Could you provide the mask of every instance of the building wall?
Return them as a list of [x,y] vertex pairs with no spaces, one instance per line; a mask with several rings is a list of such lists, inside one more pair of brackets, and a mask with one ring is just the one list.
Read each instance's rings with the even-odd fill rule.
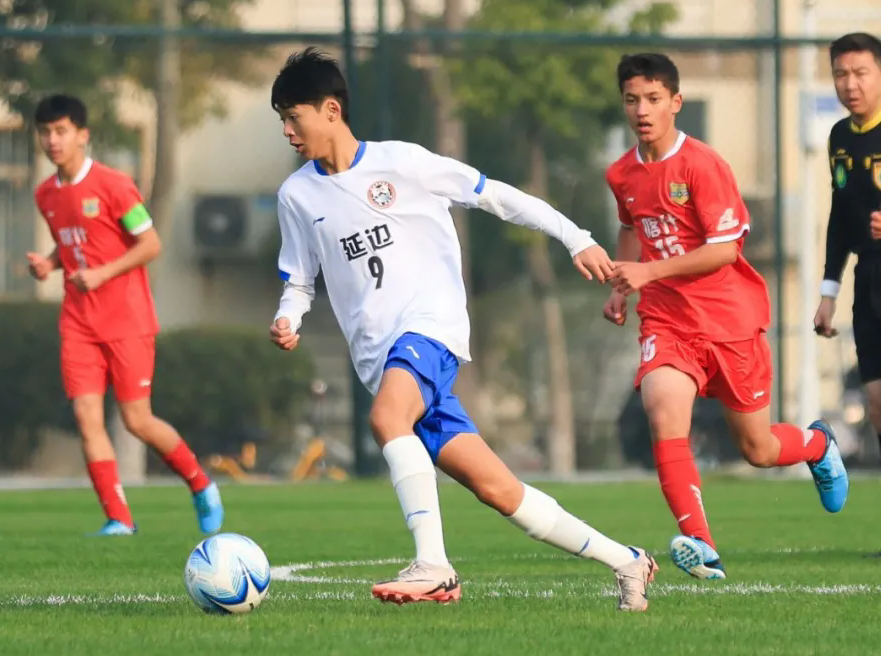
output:
[[[278,45],[267,68],[267,80],[252,89],[227,84],[222,90],[229,110],[225,119],[210,119],[181,137],[178,146],[180,166],[174,228],[165,236],[165,254],[152,268],[160,320],[165,328],[200,322],[267,326],[274,313],[280,288],[271,259],[249,266],[217,266],[210,270],[199,267],[193,251],[191,214],[194,196],[205,193],[272,194],[298,163],[268,102],[270,80],[288,52],[302,44]],[[770,53],[677,54],[683,71],[683,94],[706,102],[708,139],[730,163],[745,195],[760,197],[773,194],[773,69]],[[787,249],[796,256],[803,182],[807,175],[819,222],[815,233],[820,254],[815,278],[819,284],[829,191],[828,172],[821,156],[812,170],[806,170],[799,146],[799,94],[797,53],[788,51],[785,62],[783,143]],[[769,2],[762,0],[676,0],[680,17],[668,32],[673,35],[740,36],[770,32]],[[334,32],[342,25],[341,4],[308,0],[258,0],[243,17],[247,29]],[[881,34],[881,14],[876,0],[819,0],[822,33],[843,33],[855,26]],[[152,101],[131,91],[121,103],[122,115],[142,132],[144,148],[139,185],[149,189],[152,166],[154,130]],[[820,352],[825,377],[824,399],[833,404],[842,352],[850,362],[854,353],[840,344],[823,343]],[[799,303],[797,270],[793,267],[786,272],[790,300],[784,320],[787,332],[795,336],[802,314]],[[787,409],[792,411],[799,374],[799,344],[793,339],[787,348]],[[354,21],[356,30],[372,31],[376,18],[376,0],[354,0]],[[313,324],[319,326],[315,339],[331,339],[329,350],[346,355],[328,319],[327,307],[319,305]],[[799,32],[800,0],[784,0],[784,28],[789,34]],[[849,323],[852,273],[847,271],[837,320],[842,327]],[[817,90],[832,90],[825,51],[818,54]],[[37,249],[49,251],[52,243],[41,219],[35,215]],[[387,28],[394,29],[401,21],[400,2],[387,0]],[[60,276],[38,289],[42,298],[60,298]],[[444,0],[421,0],[416,6],[439,12]],[[41,159],[40,176],[51,173],[46,161]],[[478,0],[470,0],[465,7],[471,11],[479,5]],[[327,368],[344,373],[344,367],[336,362]],[[647,4],[642,0],[633,0],[630,8]]]

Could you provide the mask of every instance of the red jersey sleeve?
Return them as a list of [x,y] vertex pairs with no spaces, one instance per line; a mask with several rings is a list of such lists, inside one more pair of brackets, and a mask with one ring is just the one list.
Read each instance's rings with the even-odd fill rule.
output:
[[114,220],[120,220],[133,208],[139,204],[143,204],[143,199],[133,180],[126,175],[118,174],[111,179],[108,178],[105,183],[108,196],[109,208],[111,215]]
[[706,243],[721,243],[740,239],[749,229],[749,217],[736,183],[733,173],[727,163],[718,156],[707,156],[696,162],[691,169],[691,193],[694,207],[705,234]]
[[632,227],[633,223],[633,219],[627,207],[627,204],[624,199],[622,191],[619,184],[615,180],[615,176],[612,167],[607,172],[606,177],[606,181],[609,188],[612,192],[615,198],[617,206],[619,222],[626,227]]

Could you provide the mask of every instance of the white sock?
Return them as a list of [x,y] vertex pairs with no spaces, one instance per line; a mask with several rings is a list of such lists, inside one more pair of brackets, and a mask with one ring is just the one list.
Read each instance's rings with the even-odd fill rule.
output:
[[583,558],[589,558],[603,563],[611,568],[616,569],[632,561],[636,556],[635,552],[630,548],[612,540],[563,509],[554,498],[524,483],[524,497],[518,509],[508,519],[523,530],[531,537]]
[[417,560],[441,566],[450,566],[445,550],[437,486],[437,477],[435,468],[425,447],[414,434],[390,440],[381,451],[390,469],[391,480],[397,494],[407,525],[415,540]]

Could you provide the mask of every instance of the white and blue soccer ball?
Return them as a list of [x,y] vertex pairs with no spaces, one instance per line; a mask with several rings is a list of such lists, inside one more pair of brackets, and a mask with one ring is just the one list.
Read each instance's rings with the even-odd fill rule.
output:
[[198,607],[208,613],[247,613],[259,606],[266,594],[270,584],[270,564],[263,550],[250,538],[235,533],[221,533],[207,538],[197,545],[187,560],[184,575],[185,586],[189,595]]

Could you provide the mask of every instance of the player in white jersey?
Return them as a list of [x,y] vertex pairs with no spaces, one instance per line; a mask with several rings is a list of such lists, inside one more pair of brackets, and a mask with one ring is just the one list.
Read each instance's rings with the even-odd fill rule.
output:
[[446,556],[439,505],[435,465],[474,492],[479,500],[492,507],[532,537],[579,556],[600,561],[614,570],[619,588],[618,609],[643,610],[647,607],[646,588],[658,566],[645,551],[618,544],[564,510],[552,497],[520,481],[487,446],[452,390],[460,363],[469,361],[469,326],[459,244],[449,209],[452,204],[481,208],[509,222],[540,230],[564,243],[581,273],[602,282],[611,277],[611,261],[592,237],[546,203],[498,181],[490,180],[471,167],[405,142],[360,143],[349,129],[347,85],[335,62],[312,48],[291,57],[274,82],[271,101],[282,121],[285,137],[308,162],[285,181],[277,196],[282,243],[278,265],[284,282],[280,307],[269,332],[274,342],[285,351],[296,347],[303,315],[310,309],[317,273],[323,271],[332,308],[347,340],[357,373],[375,397],[370,415],[371,428],[390,469],[391,478],[416,547],[416,559],[393,579],[375,585],[373,595],[387,602],[456,601],[461,593],[458,578]]

